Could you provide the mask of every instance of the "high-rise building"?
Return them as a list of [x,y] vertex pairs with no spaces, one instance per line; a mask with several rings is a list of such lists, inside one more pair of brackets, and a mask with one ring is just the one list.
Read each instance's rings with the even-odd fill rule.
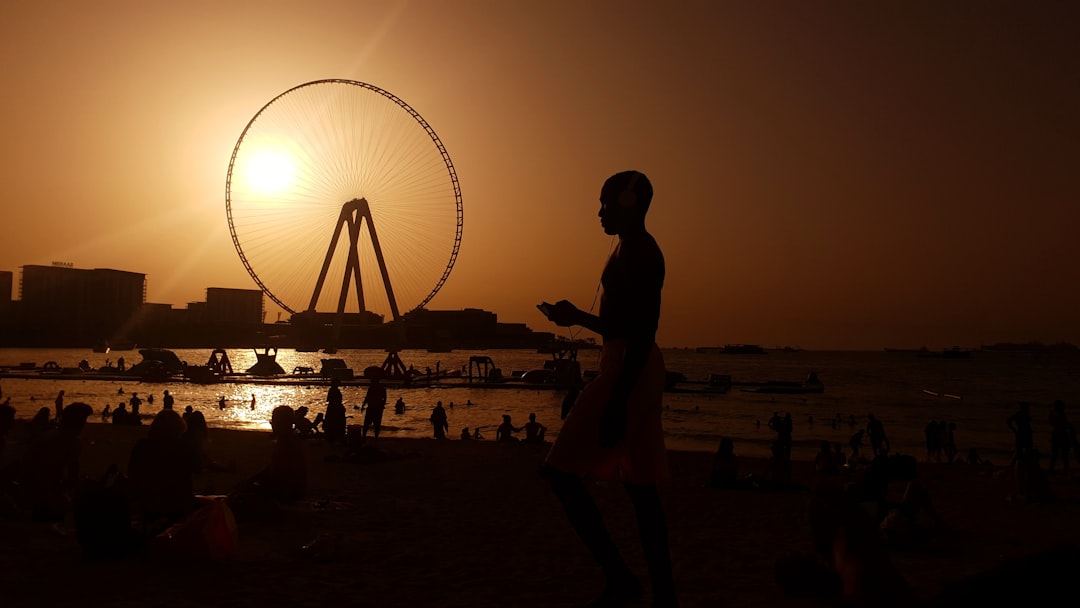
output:
[[64,265],[28,265],[21,268],[20,295],[23,321],[43,345],[89,345],[106,340],[124,339],[131,332],[145,298],[145,274],[109,269],[79,269]]
[[259,290],[224,288],[212,287],[207,290],[204,322],[213,323],[244,324],[262,324],[264,315],[264,305],[263,292]]

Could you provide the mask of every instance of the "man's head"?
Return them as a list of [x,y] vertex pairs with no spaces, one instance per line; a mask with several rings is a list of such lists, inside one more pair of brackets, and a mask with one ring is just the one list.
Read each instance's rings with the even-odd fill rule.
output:
[[653,191],[650,181],[643,173],[632,170],[614,174],[605,181],[600,194],[601,207],[598,215],[605,232],[611,235],[620,234],[626,229],[643,225],[645,215],[651,203]]

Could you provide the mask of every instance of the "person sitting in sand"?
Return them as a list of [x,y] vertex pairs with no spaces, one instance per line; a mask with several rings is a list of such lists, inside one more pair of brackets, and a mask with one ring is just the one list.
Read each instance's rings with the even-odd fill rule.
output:
[[307,460],[304,448],[304,443],[295,432],[293,422],[295,414],[291,407],[283,405],[274,408],[271,415],[272,436],[275,443],[270,462],[265,468],[238,486],[237,490],[230,495],[230,506],[238,503],[242,504],[254,496],[281,501],[292,501],[302,497],[307,488]]
[[294,427],[298,435],[304,438],[308,438],[313,436],[318,432],[311,419],[306,418],[309,410],[306,406],[299,406],[294,413]]
[[101,418],[102,422],[108,422],[111,418],[111,408],[110,404],[106,404],[101,413]]
[[405,410],[405,403],[402,397],[399,397],[395,403],[394,409],[396,415],[404,414]]
[[843,446],[839,443],[834,443],[834,452],[833,457],[834,463],[838,471],[846,469],[849,465],[847,457],[844,451]]
[[197,508],[194,490],[194,475],[201,469],[200,457],[195,444],[183,437],[187,429],[180,415],[172,410],[163,410],[155,416],[146,436],[137,440],[132,449],[128,466],[128,477],[134,505],[141,519],[143,530],[150,535],[154,535],[181,520]]
[[53,422],[51,418],[52,414],[48,407],[41,407],[31,421],[28,428],[29,438],[31,442],[37,437],[45,433],[54,428]]
[[764,491],[799,492],[808,489],[803,486],[793,482],[791,460],[785,445],[779,441],[774,441],[771,446],[771,456],[766,462],[764,472],[759,476],[751,474],[746,479],[752,487]]
[[511,416],[507,414],[502,415],[503,422],[497,427],[496,436],[496,441],[501,442],[519,442],[518,438],[513,436],[513,433],[522,431],[524,427],[514,427],[511,421]]
[[[30,440],[22,466],[22,485],[25,500],[31,511],[33,521],[54,522],[61,521],[69,511],[71,496],[79,480],[81,444],[79,437],[92,410],[88,404],[77,402],[66,406],[62,412],[61,421],[58,428],[47,430]],[[44,408],[46,417],[50,415],[48,408]]]
[[1041,467],[1041,453],[1035,449],[1029,449],[1023,451],[1016,460],[1014,467],[1015,476],[1017,484],[1017,493],[1009,498],[1015,502],[1050,502],[1054,498],[1050,490],[1047,474]]
[[975,447],[971,447],[969,450],[967,455],[964,460],[965,463],[971,465],[990,465],[989,461],[982,458]]
[[822,483],[816,488],[810,501],[809,516],[814,552],[810,554],[798,552],[780,558],[775,564],[775,575],[778,585],[785,596],[840,601],[848,605],[896,607],[914,605],[917,599],[913,590],[892,562],[877,525],[872,518],[839,483]]
[[126,403],[120,402],[116,408],[111,411],[111,423],[115,425],[128,425],[129,414],[126,408]]
[[471,435],[468,427],[463,427],[461,431],[460,438],[462,440],[473,440]]
[[815,471],[818,475],[824,475],[829,476],[837,474],[839,471],[831,444],[826,440],[820,441],[820,448],[815,457],[814,465]]
[[529,422],[525,423],[524,428],[526,435],[523,441],[530,444],[541,444],[545,442],[546,426],[536,421],[536,413],[529,413]]
[[722,437],[712,463],[710,486],[714,488],[733,488],[739,485],[738,480],[739,460],[734,451],[733,439],[729,437]]
[[853,433],[849,440],[849,446],[852,452],[849,462],[850,464],[854,465],[859,462],[861,449],[863,445],[863,438],[865,431],[861,429]]

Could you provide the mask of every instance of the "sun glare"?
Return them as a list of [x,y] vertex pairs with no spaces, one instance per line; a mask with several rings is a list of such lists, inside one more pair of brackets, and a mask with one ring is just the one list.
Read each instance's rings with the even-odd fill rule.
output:
[[289,187],[294,177],[294,167],[288,155],[282,152],[273,150],[262,150],[254,155],[246,165],[246,176],[249,186],[257,191],[268,193],[281,191]]

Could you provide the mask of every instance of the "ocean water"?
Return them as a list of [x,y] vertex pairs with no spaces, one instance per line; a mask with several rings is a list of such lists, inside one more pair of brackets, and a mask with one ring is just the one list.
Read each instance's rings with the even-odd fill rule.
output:
[[[905,352],[769,351],[768,355],[739,355],[664,349],[667,370],[683,373],[689,380],[706,381],[711,374],[729,374],[735,382],[802,381],[813,370],[825,385],[824,394],[757,394],[736,386],[726,394],[666,393],[663,423],[669,448],[714,451],[722,436],[734,437],[737,454],[764,455],[774,435],[765,424],[773,412],[791,413],[794,423],[794,456],[811,459],[821,440],[845,444],[855,430],[864,427],[868,412],[883,420],[894,451],[925,456],[923,428],[931,418],[956,423],[956,443],[962,454],[971,446],[996,462],[1009,458],[1013,439],[1004,422],[1022,400],[1031,403],[1037,446],[1046,449],[1050,438],[1047,417],[1053,400],[1064,399],[1067,412],[1080,419],[1080,358],[980,351],[968,359],[920,358]],[[59,389],[65,390],[65,402],[85,401],[99,411],[108,403],[113,407],[136,391],[143,400],[142,413],[159,412],[163,390],[174,394],[177,410],[189,405],[203,411],[211,427],[267,430],[270,411],[278,405],[308,406],[312,417],[325,409],[326,385],[273,385],[249,383],[192,384],[102,380],[87,374],[34,379],[0,378],[0,388],[22,418],[29,418],[41,407],[51,407]],[[439,386],[429,388],[389,389],[389,404],[382,423],[384,436],[430,437],[429,413],[437,400],[447,406],[451,437],[457,437],[462,427],[477,428],[490,440],[504,413],[520,426],[532,411],[552,436],[559,434],[562,390]],[[505,373],[540,368],[551,356],[526,350],[453,351],[445,354],[409,349],[399,354],[404,363],[419,369],[461,370],[473,355],[490,356]],[[0,349],[0,367],[51,361],[73,368],[84,358],[95,368],[124,355],[129,366],[142,359],[136,350],[100,354],[81,349]],[[387,354],[380,350],[343,350],[334,355],[281,349],[276,360],[287,372],[300,365],[320,369],[322,358],[343,358],[358,374],[367,366],[381,364]],[[362,423],[361,411],[351,408],[363,400],[364,386],[342,388],[351,423]],[[235,372],[244,371],[257,361],[253,349],[230,349],[228,353]],[[206,363],[211,349],[175,349],[178,356],[189,364]],[[577,356],[584,370],[597,369],[600,351],[584,350]],[[396,415],[391,405],[400,397],[407,403],[404,415]],[[216,403],[224,395],[228,407],[221,411]]]

